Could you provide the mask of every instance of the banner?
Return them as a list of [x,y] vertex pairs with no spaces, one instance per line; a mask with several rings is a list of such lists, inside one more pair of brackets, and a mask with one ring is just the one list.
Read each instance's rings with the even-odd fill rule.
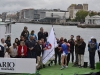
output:
[[43,58],[43,64],[46,64],[55,53],[54,52],[54,48],[58,46],[57,43],[57,42],[54,31],[53,26],[50,33],[50,34],[47,41],[46,46],[47,50],[44,51]]
[[36,73],[36,59],[24,58],[0,58],[0,72],[7,73]]

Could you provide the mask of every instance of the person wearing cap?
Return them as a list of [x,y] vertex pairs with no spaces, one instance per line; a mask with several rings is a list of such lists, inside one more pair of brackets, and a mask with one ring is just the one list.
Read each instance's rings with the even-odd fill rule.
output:
[[22,36],[27,40],[28,40],[29,32],[27,27],[25,25],[23,32],[22,30],[21,36]]
[[[96,37],[92,36],[90,41],[88,43],[89,46],[90,43],[92,43],[92,39],[93,39],[97,40],[94,38]],[[90,47],[88,46],[89,56],[89,61],[90,61],[90,51]],[[96,40],[96,50],[98,49],[98,44]],[[89,66],[91,69],[91,66],[90,62],[89,62]]]
[[28,37],[28,41],[30,38],[30,36],[34,36],[36,41],[37,39],[38,41],[36,34],[34,32],[36,31],[32,30]]
[[38,40],[41,40],[43,37],[44,41],[47,41],[48,33],[49,32],[44,32],[43,27],[41,27],[39,32],[38,33]]
[[91,39],[91,42],[88,43],[89,51],[90,64],[90,67],[93,71],[95,68],[95,54],[97,47],[97,43],[96,45],[97,42],[95,38]]

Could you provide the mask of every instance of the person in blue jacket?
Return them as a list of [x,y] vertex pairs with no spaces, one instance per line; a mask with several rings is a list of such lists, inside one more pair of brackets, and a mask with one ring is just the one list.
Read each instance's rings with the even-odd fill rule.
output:
[[[62,53],[62,65],[61,70],[65,68],[66,67],[67,69],[68,65],[67,67],[67,61],[68,51],[68,47],[66,41],[67,43],[67,39],[64,39],[63,44],[61,46],[63,52]],[[65,63],[64,64],[64,62],[65,62]]]
[[30,40],[30,36],[34,36],[36,41],[37,40],[39,39],[37,37],[36,34],[34,34],[34,30],[32,30],[28,37],[29,41]]

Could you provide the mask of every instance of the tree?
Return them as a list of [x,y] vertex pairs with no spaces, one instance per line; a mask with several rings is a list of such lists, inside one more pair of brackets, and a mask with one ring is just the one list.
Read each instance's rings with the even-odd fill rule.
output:
[[89,16],[93,16],[98,15],[98,13],[93,11],[89,13]]
[[81,10],[77,12],[76,15],[75,21],[82,22],[82,23],[85,22],[85,18],[88,14],[90,12],[87,11]]

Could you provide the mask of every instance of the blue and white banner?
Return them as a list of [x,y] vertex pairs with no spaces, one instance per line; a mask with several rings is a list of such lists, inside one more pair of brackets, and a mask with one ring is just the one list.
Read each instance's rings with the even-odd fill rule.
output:
[[43,64],[46,64],[50,59],[51,58],[52,58],[55,53],[54,50],[54,48],[58,46],[57,42],[54,31],[53,26],[50,33],[50,34],[47,41],[46,46],[47,50],[44,51],[43,58]]

